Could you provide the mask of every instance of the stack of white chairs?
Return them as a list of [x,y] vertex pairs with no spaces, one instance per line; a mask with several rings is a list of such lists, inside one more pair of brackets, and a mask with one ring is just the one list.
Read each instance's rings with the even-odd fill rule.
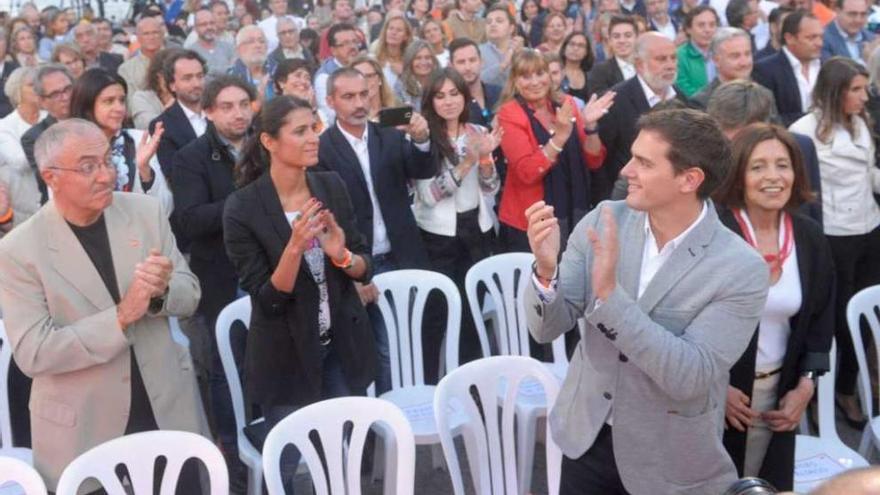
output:
[[877,315],[880,310],[880,284],[861,290],[850,299],[847,306],[847,323],[854,347],[859,368],[858,385],[864,417],[869,419],[863,431],[858,451],[863,456],[868,457],[872,448],[880,450],[880,416],[873,417],[873,401],[874,397],[870,369],[868,365],[860,327],[861,318],[865,319],[872,333],[875,352],[880,350],[880,320]]

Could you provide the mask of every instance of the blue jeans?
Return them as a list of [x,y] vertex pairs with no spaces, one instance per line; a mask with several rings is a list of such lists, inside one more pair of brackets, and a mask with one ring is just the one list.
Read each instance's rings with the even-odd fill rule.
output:
[[[321,400],[356,395],[362,395],[363,391],[352,391],[346,382],[339,360],[331,347],[332,343],[326,346],[321,346],[321,357],[323,361],[322,376],[322,387]],[[293,495],[293,481],[301,456],[300,452],[293,445],[289,445],[283,450],[280,462],[282,479],[285,487],[285,494]],[[263,406],[264,415],[267,429],[269,431],[282,420],[299,408],[291,405],[274,405],[272,406]],[[323,473],[312,473],[313,476],[323,476]]]
[[[380,310],[377,304],[372,303],[365,306],[370,320],[373,331],[378,357],[377,375],[375,379],[376,387],[376,395],[378,396],[387,391],[391,390],[391,372],[389,342],[387,330]],[[391,254],[373,256],[373,276],[398,269],[398,265]]]

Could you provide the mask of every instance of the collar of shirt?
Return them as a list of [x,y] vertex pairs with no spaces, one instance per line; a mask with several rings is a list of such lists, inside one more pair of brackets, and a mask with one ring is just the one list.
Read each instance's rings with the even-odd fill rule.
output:
[[[790,52],[786,46],[783,46],[781,49],[789,61],[796,74],[801,73],[802,65],[801,61]],[[814,68],[818,71],[821,65],[821,61],[818,59],[814,59],[809,62],[811,72]]]
[[644,93],[650,107],[652,108],[660,102],[675,98],[676,92],[672,86],[667,87],[665,94],[662,97],[656,94],[653,89],[650,88],[640,74],[635,77],[637,77]]
[[205,117],[203,113],[201,112],[198,113],[194,112],[185,105],[181,103],[180,105],[184,112],[187,118],[191,122],[196,120],[200,121],[204,121]]
[[650,217],[646,215],[644,228],[645,230],[645,244],[643,250],[638,289],[638,297],[641,297],[652,280],[666,262],[672,255],[675,250],[692,230],[704,219],[707,213],[706,203],[704,200],[701,212],[697,219],[680,234],[676,237],[664,245],[662,249],[658,249],[656,239],[650,226]]
[[861,30],[854,36],[850,35],[843,30],[840,26],[836,19],[833,22],[835,26],[839,33],[845,41],[853,43],[860,43],[864,41],[864,35]]
[[218,132],[216,132],[216,135],[221,144],[223,144],[234,160],[237,162],[239,158],[240,154],[239,150],[228,140]]
[[696,220],[691,224],[680,234],[665,244],[661,250],[657,250],[657,243],[650,225],[650,218],[647,214],[645,218],[644,228],[646,236],[646,245],[648,249],[652,249],[655,254],[673,250],[681,243],[684,239],[707,215],[706,201],[703,201],[701,211]]
[[349,143],[354,149],[358,149],[358,147],[366,146],[368,137],[368,132],[369,126],[365,124],[364,131],[362,137],[357,137],[351,134],[344,129],[343,126],[336,124],[340,131]]
[[625,79],[632,77],[630,74],[635,74],[635,69],[634,64],[628,62],[620,58],[614,57],[614,58]]

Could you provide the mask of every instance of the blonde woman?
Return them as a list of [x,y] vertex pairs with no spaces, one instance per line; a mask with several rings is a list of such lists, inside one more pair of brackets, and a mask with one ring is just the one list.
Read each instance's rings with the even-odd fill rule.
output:
[[10,35],[10,39],[8,44],[11,56],[22,66],[33,67],[42,62],[37,53],[37,44],[36,37],[32,29],[28,25],[21,24],[12,30]]
[[372,121],[377,121],[379,111],[383,108],[397,107],[398,103],[390,86],[384,76],[381,65],[371,56],[363,54],[352,60],[351,66],[365,77],[367,81],[369,92],[369,119]]
[[416,112],[420,112],[421,107],[423,90],[428,84],[432,77],[440,68],[431,48],[426,41],[418,39],[410,43],[404,55],[404,66],[403,71],[394,87],[395,96],[401,103],[412,106]]
[[404,68],[404,54],[408,46],[413,39],[413,34],[411,25],[401,13],[387,17],[379,36],[371,50],[383,68],[387,80],[393,87]]

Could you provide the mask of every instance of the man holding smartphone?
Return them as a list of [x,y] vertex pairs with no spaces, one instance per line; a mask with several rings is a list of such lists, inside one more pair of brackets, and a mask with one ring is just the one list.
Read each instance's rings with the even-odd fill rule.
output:
[[[322,134],[320,140],[318,169],[336,171],[345,181],[357,218],[357,226],[372,248],[373,274],[399,269],[428,268],[429,263],[410,204],[407,184],[409,180],[429,178],[434,175],[429,147],[429,134],[427,122],[420,114],[413,113],[408,125],[402,130],[392,127],[382,127],[368,121],[369,93],[366,78],[354,68],[343,68],[332,73],[328,78],[326,103],[336,113],[336,123]],[[379,291],[371,284],[358,286],[361,299],[367,307],[375,335],[380,364],[377,379],[377,394],[389,390],[391,385],[388,340],[381,314],[375,304]]]

